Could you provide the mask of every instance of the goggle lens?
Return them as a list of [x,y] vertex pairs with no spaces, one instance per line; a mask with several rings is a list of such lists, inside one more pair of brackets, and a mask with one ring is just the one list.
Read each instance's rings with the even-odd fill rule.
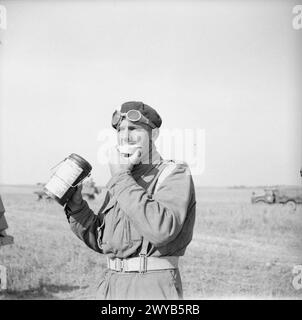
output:
[[112,122],[113,126],[116,126],[118,123],[120,119],[120,113],[117,111],[115,111],[112,117]]
[[131,121],[135,121],[133,122],[139,121],[141,117],[141,113],[137,110],[129,110],[127,113],[127,118]]
[[112,126],[116,129],[117,126],[123,117],[125,117],[130,121],[134,122],[141,121],[145,123],[151,127],[151,128],[155,128],[156,126],[150,121],[144,118],[144,116],[142,116],[141,112],[137,110],[130,110],[126,113],[121,113],[121,112],[117,110],[113,113],[112,118]]

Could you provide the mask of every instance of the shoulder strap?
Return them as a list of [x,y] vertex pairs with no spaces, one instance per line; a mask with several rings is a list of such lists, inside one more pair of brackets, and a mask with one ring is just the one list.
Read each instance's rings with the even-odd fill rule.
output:
[[165,179],[166,178],[169,176],[176,167],[176,164],[173,162],[169,162],[166,166],[162,171],[159,176],[158,180],[157,180],[154,192],[155,193],[157,192],[160,186]]
[[[166,166],[161,172],[156,183],[154,193],[156,193],[162,183],[167,176],[176,168],[176,164],[173,162],[169,162]],[[147,254],[147,253],[149,242],[144,236],[143,238],[142,247],[140,252],[140,256],[146,256]]]

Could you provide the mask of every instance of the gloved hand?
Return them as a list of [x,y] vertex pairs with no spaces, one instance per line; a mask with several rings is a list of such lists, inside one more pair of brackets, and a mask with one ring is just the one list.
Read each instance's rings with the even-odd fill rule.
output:
[[82,184],[79,184],[76,190],[72,196],[69,200],[68,203],[68,207],[72,210],[76,210],[81,204],[83,200],[82,194],[81,192],[83,187]]

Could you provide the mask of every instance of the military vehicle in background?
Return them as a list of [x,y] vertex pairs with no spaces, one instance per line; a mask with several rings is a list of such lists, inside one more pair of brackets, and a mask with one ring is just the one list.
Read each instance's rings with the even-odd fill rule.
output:
[[82,195],[84,199],[85,197],[87,198],[90,200],[91,200],[95,199],[96,195],[98,195],[100,192],[100,188],[98,188],[92,178],[90,178],[90,179],[83,183]]
[[263,190],[265,191],[261,194],[256,195],[254,191],[251,198],[251,200],[252,204],[282,204],[286,206],[291,209],[296,210],[298,204],[302,204],[302,187],[277,187],[275,188],[268,188]]
[[44,191],[44,187],[46,184],[44,183],[37,183],[38,189],[40,189],[33,192],[33,193],[37,195],[37,201],[39,201],[43,199],[44,197],[47,200],[51,201],[53,199]]

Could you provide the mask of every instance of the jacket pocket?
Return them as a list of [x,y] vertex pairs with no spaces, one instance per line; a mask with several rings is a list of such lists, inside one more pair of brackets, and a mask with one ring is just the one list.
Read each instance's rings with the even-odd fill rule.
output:
[[142,235],[138,232],[133,224],[130,219],[126,216],[125,216],[127,232],[128,237],[129,241],[130,242],[141,241],[142,239]]
[[137,249],[142,241],[142,237],[137,231],[130,220],[123,211],[116,206],[114,210],[109,211],[104,217],[105,223],[104,231],[103,235],[102,248],[104,253],[113,253],[120,256],[128,256],[134,254]]

